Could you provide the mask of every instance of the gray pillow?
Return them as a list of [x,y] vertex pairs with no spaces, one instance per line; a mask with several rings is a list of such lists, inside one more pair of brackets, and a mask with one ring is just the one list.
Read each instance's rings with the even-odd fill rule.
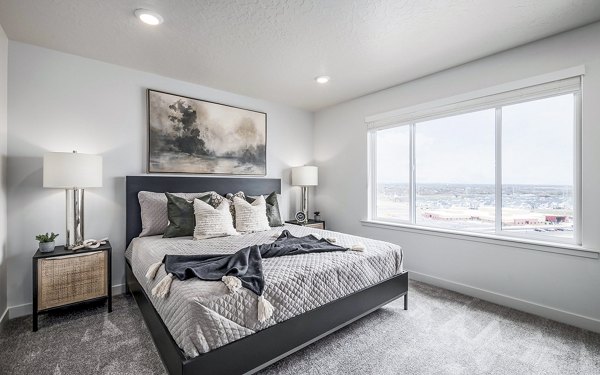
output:
[[[167,199],[164,193],[160,193],[144,191],[140,191],[138,194],[138,199],[140,204],[141,212],[142,231],[139,235],[140,237],[147,236],[158,235],[163,234],[168,226]],[[213,193],[211,192],[201,192],[197,193],[174,193],[173,195],[189,200]]]

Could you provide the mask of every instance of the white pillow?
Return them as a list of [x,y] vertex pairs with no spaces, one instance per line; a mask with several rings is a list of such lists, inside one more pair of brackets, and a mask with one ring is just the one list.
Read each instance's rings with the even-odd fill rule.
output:
[[194,199],[194,213],[196,221],[196,225],[194,231],[194,239],[204,239],[216,237],[220,237],[234,235],[239,235],[233,226],[233,220],[229,208],[229,204],[227,200],[223,200],[220,205],[216,208],[198,199]]
[[240,232],[256,232],[270,230],[268,219],[266,215],[266,203],[265,198],[261,195],[251,204],[244,199],[242,199],[236,196],[233,200],[235,208],[236,229]]

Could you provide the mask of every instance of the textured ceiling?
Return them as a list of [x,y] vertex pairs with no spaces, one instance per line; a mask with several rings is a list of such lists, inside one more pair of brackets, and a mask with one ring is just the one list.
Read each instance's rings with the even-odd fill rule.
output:
[[[600,0],[291,0],[262,0],[246,1],[206,0],[0,0],[0,23],[11,39],[251,96],[272,100],[311,110],[318,109],[395,85],[516,46],[596,21],[600,19]],[[164,23],[156,27],[144,25],[133,16],[133,10],[140,7],[155,10],[164,17]],[[317,85],[313,79],[322,73],[333,77],[328,85]]]

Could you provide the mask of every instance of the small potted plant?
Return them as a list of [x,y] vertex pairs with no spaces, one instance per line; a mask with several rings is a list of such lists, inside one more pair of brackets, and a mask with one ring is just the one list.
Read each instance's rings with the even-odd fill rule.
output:
[[39,248],[40,252],[45,253],[54,251],[55,245],[55,240],[59,235],[52,232],[51,234],[45,233],[47,234],[40,234],[35,237],[39,242]]

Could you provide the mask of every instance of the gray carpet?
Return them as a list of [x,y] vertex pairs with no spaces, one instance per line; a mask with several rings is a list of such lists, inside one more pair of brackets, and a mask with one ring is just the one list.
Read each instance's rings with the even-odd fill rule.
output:
[[[409,311],[403,311],[401,301],[396,301],[338,332],[263,370],[262,374],[453,374],[600,374],[600,335],[513,310],[425,284],[411,282],[409,296]],[[114,299],[114,313],[107,314],[104,306],[90,306],[65,313],[42,316],[39,332],[31,333],[31,317],[10,320],[0,336],[0,374],[125,374],[164,374],[165,372],[136,304],[130,297],[119,296]]]

